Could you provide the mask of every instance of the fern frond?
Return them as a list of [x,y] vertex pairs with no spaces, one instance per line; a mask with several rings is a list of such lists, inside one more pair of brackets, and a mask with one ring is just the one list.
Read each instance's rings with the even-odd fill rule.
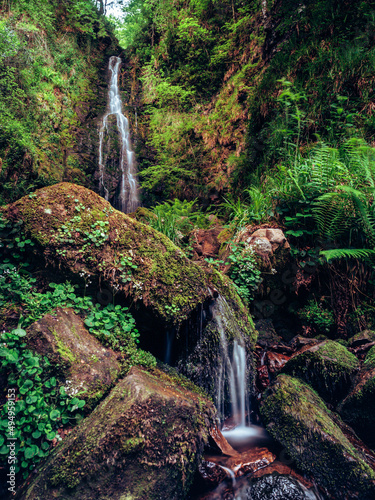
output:
[[375,257],[375,250],[369,249],[332,249],[330,250],[320,251],[320,255],[326,258],[327,262],[335,259],[351,259],[364,260],[371,259]]
[[322,237],[329,240],[335,240],[349,229],[353,221],[353,216],[354,208],[352,203],[341,193],[332,192],[334,193],[327,193],[316,200],[312,209],[317,226]]

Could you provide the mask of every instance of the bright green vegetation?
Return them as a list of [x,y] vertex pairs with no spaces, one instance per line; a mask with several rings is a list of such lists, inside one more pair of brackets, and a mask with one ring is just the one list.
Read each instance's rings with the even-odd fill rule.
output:
[[13,0],[0,3],[0,180],[3,187],[0,203],[16,199],[36,188],[66,179],[91,185],[87,172],[92,174],[92,167],[88,152],[79,142],[85,137],[85,143],[90,143],[90,131],[83,128],[89,109],[94,116],[103,106],[96,89],[97,82],[102,78],[100,74],[101,65],[105,62],[105,50],[111,43],[109,22],[97,11],[94,1],[88,0]]
[[0,340],[1,376],[6,375],[8,394],[13,395],[2,407],[0,413],[0,455],[9,456],[9,451],[7,438],[15,438],[16,472],[21,471],[25,479],[39,462],[50,453],[51,443],[54,439],[61,440],[57,430],[67,425],[71,426],[81,420],[82,416],[79,410],[85,405],[85,401],[76,397],[68,397],[63,386],[58,383],[55,377],[51,376],[52,368],[47,359],[31,352],[26,346],[24,339],[26,331],[21,328],[17,328],[10,333],[2,332]]
[[[42,292],[36,290],[36,278],[27,272],[24,265],[0,264],[0,318],[3,324],[10,312],[16,312],[23,329],[19,327],[10,333],[4,332],[0,340],[1,376],[7,379],[6,387],[15,389],[17,403],[12,407],[17,438],[16,451],[18,459],[17,471],[23,469],[25,478],[39,461],[49,454],[52,439],[59,439],[58,429],[78,422],[83,416],[77,411],[84,406],[85,401],[76,397],[68,397],[62,384],[51,374],[58,368],[51,365],[47,359],[31,352],[24,341],[26,334],[25,328],[57,307],[72,307],[76,312],[87,316],[85,322],[89,329],[103,344],[123,353],[122,365],[125,371],[136,364],[152,367],[156,365],[156,359],[149,353],[137,348],[139,334],[135,326],[135,322],[127,308],[110,304],[102,308],[98,304],[94,305],[91,298],[76,296],[75,287],[68,282],[58,284],[50,282],[48,291]],[[0,424],[3,436],[7,437],[8,413],[10,409],[9,402],[3,405],[0,415]],[[3,437],[0,437],[0,454],[7,455],[9,451]],[[60,348],[63,356],[71,360],[72,353],[62,344]]]
[[243,244],[236,244],[232,242],[230,246],[231,252],[228,257],[231,266],[228,274],[233,281],[240,296],[247,302],[251,300],[255,291],[257,290],[262,280],[257,260],[253,248],[245,249]]

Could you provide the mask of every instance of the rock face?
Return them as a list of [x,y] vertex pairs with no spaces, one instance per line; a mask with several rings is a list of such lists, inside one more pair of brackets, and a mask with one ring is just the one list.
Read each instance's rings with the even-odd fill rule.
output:
[[357,451],[334,422],[329,411],[323,402],[311,388],[301,381],[286,375],[279,375],[272,386],[266,391],[260,410],[268,430],[272,436],[286,448],[288,454],[295,460],[298,467],[306,473],[312,474],[317,484],[326,489],[331,495],[344,499],[360,498],[362,500],[369,500],[375,497],[375,472],[365,461],[363,456]]
[[356,385],[353,389],[340,405],[338,411],[345,422],[349,424],[363,440],[367,444],[372,448],[375,448],[375,367],[372,367],[364,371],[359,374]]
[[215,416],[215,410],[211,402],[196,393],[181,386],[178,381],[157,370],[152,373],[133,367],[127,376],[112,390],[110,394],[61,444],[52,454],[21,498],[25,499],[56,498],[90,500],[94,498],[101,500],[140,499],[144,500],[163,499],[179,500],[184,498],[198,464],[204,445],[208,440],[210,427]]
[[252,247],[257,254],[265,259],[265,260],[274,262],[284,260],[290,254],[290,246],[282,230],[277,228],[261,228],[254,231],[252,226],[246,226],[238,235],[236,239],[239,242],[244,242],[247,246]]
[[120,365],[114,352],[110,349],[106,348],[87,331],[81,318],[76,315],[72,309],[58,308],[30,326],[27,331],[27,343],[29,348],[43,356],[46,356],[63,382],[68,395],[80,397],[86,401],[85,409],[90,410],[116,382],[120,372]]
[[302,353],[298,353],[291,358],[284,367],[283,372],[302,379],[312,386],[326,402],[335,404],[343,398],[349,390],[353,379],[359,368],[359,363],[356,357],[340,344],[330,340],[329,340],[307,347]]

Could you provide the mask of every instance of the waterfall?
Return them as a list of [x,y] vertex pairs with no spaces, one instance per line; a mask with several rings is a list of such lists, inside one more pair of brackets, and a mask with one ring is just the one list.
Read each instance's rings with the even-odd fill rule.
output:
[[118,193],[115,202],[116,208],[126,213],[132,212],[140,205],[139,198],[139,189],[136,176],[135,161],[135,155],[131,148],[129,124],[128,119],[122,114],[122,105],[118,83],[119,70],[121,62],[120,57],[112,56],[109,61],[110,80],[108,94],[108,103],[107,110],[103,118],[99,132],[99,187],[100,193],[107,201],[109,198],[109,190],[105,183],[106,165],[103,150],[105,134],[108,129],[108,118],[112,115],[116,116],[117,128],[120,140],[119,162],[121,173],[121,178],[118,187]]
[[249,397],[247,385],[248,378],[247,373],[247,367],[246,352],[243,340],[239,333],[233,342],[233,349],[231,357],[229,354],[226,332],[228,326],[225,322],[230,320],[230,309],[224,298],[220,296],[217,299],[213,309],[213,314],[216,321],[218,331],[220,335],[221,353],[222,362],[219,371],[219,375],[217,383],[217,408],[220,416],[223,418],[224,414],[225,386],[226,380],[228,380],[231,409],[231,414],[234,424],[242,427],[246,427],[246,414],[249,413]]

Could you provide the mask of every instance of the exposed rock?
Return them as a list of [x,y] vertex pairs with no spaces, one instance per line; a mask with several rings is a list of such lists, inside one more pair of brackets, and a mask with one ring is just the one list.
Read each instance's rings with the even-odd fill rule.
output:
[[120,365],[114,352],[110,349],[106,348],[93,336],[87,331],[81,318],[75,314],[74,309],[66,309],[58,308],[30,326],[27,331],[27,343],[29,348],[43,356],[46,356],[63,381],[67,394],[80,397],[86,401],[85,409],[91,410],[116,381],[120,372]]
[[[372,347],[375,346],[375,332],[368,330],[364,330],[356,335],[349,339],[348,344],[350,351],[354,353],[358,357],[362,360],[362,359],[366,358],[368,363],[370,358],[366,356]],[[374,361],[374,368],[375,366],[375,359]]]
[[[375,367],[373,367],[371,362],[367,364],[369,369],[365,370],[359,374],[356,385],[353,389],[340,405],[338,411],[345,422],[347,422],[356,432],[371,448],[375,448]],[[372,361],[373,357],[370,350],[371,356],[368,358]]]
[[95,498],[99,500],[118,500],[127,498],[135,500],[170,499],[180,500],[184,498],[196,470],[215,415],[215,410],[211,402],[202,396],[183,387],[178,381],[157,370],[152,373],[133,367],[126,378],[119,382],[109,395],[55,450],[40,469],[32,483],[20,498],[35,500],[42,498],[57,498],[87,500]]
[[[228,457],[218,456],[206,456],[205,460],[212,464],[213,463],[217,464],[217,467],[224,467],[232,471],[237,478],[248,473],[253,473],[271,464],[276,459],[276,455],[266,448],[262,447],[254,447],[246,451],[239,453],[235,456]],[[211,464],[210,469],[214,472],[214,468]]]
[[204,459],[198,468],[200,476],[204,482],[209,484],[216,485],[220,483],[225,480],[229,476],[227,471],[221,467],[216,463],[208,459]]
[[303,487],[297,480],[290,476],[282,475],[275,473],[273,474],[265,475],[260,478],[253,481],[249,492],[251,500],[307,500],[312,498]]
[[298,352],[292,356],[283,369],[283,372],[302,379],[311,385],[325,401],[335,404],[339,401],[346,395],[359,368],[359,362],[356,357],[340,344],[330,340],[329,340],[310,346],[305,346],[302,352]]
[[266,265],[276,266],[276,268],[282,268],[288,258],[290,251],[290,246],[282,230],[275,228],[260,228],[256,230],[251,226],[247,226],[237,235],[236,240],[238,242],[244,242],[246,246],[254,249],[255,253],[261,257]]
[[223,228],[219,226],[216,226],[209,229],[200,229],[193,231],[190,237],[193,250],[198,258],[215,257],[219,254],[221,244],[218,238],[219,234],[222,232]]
[[272,375],[281,370],[285,364],[289,361],[290,357],[283,354],[270,351],[266,353],[266,358],[269,371]]
[[258,337],[257,342],[260,346],[265,347],[270,347],[282,341],[281,337],[277,334],[272,322],[272,320],[268,319],[261,319],[255,322],[255,327],[258,332]]
[[348,341],[348,346],[352,348],[356,348],[362,345],[368,344],[374,342],[375,342],[375,332],[374,332],[370,330],[364,330],[350,338]]
[[238,456],[239,453],[230,445],[216,424],[215,426],[210,429],[210,435],[214,442],[218,450],[225,455],[232,456]]
[[375,472],[366,462],[364,456],[360,454],[348,440],[331,418],[331,413],[315,392],[303,382],[286,375],[279,375],[275,381],[266,392],[260,408],[261,414],[271,435],[282,445],[301,470],[313,476],[318,485],[327,489],[331,495],[344,499],[361,498],[361,500],[369,500],[375,497]]

